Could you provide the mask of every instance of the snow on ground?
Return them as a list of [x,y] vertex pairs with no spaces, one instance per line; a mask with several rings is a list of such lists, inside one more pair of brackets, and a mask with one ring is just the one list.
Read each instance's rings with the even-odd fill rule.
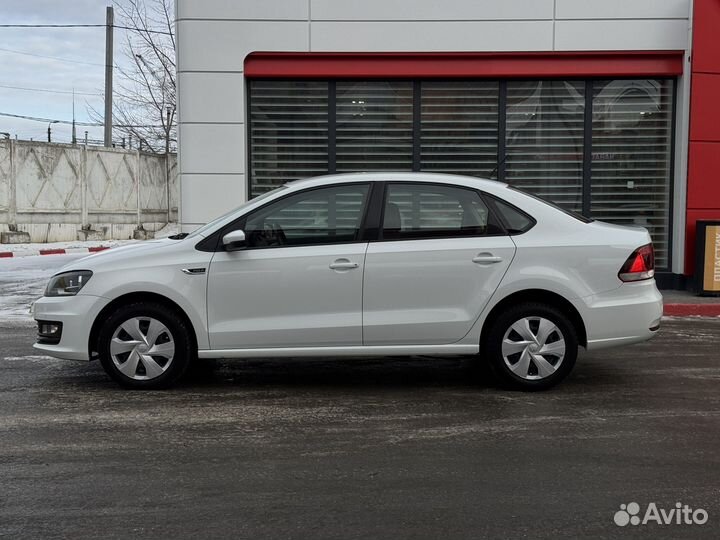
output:
[[39,250],[62,249],[67,249],[86,248],[100,246],[114,247],[139,242],[136,240],[107,240],[103,241],[73,241],[46,243],[3,244],[0,244],[0,252],[13,252],[16,257],[22,256],[26,254],[36,254]]
[[177,234],[180,232],[179,225],[176,223],[169,223],[161,229],[156,232],[154,236],[156,239],[163,238]]
[[63,266],[72,261],[87,256],[86,254],[70,254],[0,259],[0,323],[16,325],[35,325],[29,313],[31,303],[42,296],[48,280],[54,274]]

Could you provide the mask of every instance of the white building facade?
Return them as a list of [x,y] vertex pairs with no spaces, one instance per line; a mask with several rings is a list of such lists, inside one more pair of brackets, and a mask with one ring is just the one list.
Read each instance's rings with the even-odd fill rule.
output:
[[598,219],[648,226],[655,241],[659,268],[670,277],[688,273],[688,172],[693,2],[689,0],[408,0],[177,0],[180,214],[183,230],[193,229],[250,198],[289,180],[333,172],[422,170],[495,177]]

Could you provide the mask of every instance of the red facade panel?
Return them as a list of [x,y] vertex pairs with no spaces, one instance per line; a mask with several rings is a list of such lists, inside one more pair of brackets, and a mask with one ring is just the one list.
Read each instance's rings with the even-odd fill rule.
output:
[[259,52],[251,53],[245,60],[244,73],[247,78],[490,78],[533,77],[648,77],[681,75],[683,67],[683,51],[608,51],[604,52],[531,52],[521,53],[509,52],[487,53],[365,53]]
[[692,65],[693,72],[720,73],[720,36],[718,32],[720,28],[720,0],[696,0],[694,8]]
[[720,0],[694,0],[692,59],[692,82],[691,89],[687,211],[685,262],[685,273],[690,276],[694,271],[696,222],[700,219],[720,219],[720,109],[717,104],[720,93],[720,38],[717,33],[720,26]]
[[720,142],[696,142],[689,143],[689,161],[687,201],[687,209],[716,209],[720,207]]
[[[692,79],[690,141],[720,141],[720,107],[718,107],[718,99],[720,95],[720,73],[716,74],[700,73],[693,72]],[[718,48],[718,56],[720,56],[720,42]]]

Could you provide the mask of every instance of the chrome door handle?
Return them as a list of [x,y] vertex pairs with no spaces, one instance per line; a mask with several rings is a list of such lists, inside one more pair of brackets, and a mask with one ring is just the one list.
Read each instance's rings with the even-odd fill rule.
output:
[[502,257],[494,256],[488,253],[484,253],[478,255],[472,259],[472,262],[478,264],[493,264],[501,262],[503,260]]
[[347,259],[338,259],[329,265],[329,268],[335,270],[345,270],[354,269],[359,267],[359,263],[352,262]]

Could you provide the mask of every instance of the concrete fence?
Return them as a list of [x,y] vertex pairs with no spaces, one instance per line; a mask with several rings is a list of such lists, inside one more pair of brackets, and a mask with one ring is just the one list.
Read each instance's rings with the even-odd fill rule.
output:
[[[168,156],[140,153],[140,151],[76,145],[58,144],[0,139],[0,232],[23,232],[28,234],[14,235],[35,242],[69,241],[80,239],[126,239],[144,231],[155,232],[170,222],[177,222],[178,199],[177,161],[175,153]],[[7,241],[12,235],[3,234]]]

